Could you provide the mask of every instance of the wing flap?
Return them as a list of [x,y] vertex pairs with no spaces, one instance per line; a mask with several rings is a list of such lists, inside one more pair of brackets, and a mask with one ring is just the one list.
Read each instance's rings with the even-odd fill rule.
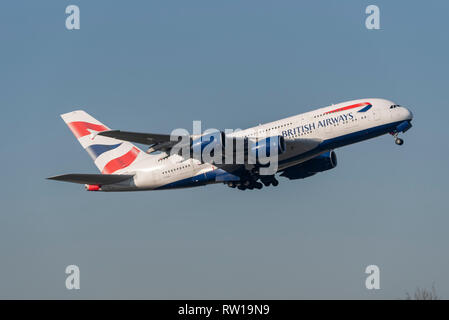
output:
[[133,177],[133,175],[128,175],[106,174],[63,174],[65,175],[60,175],[47,178],[47,179],[67,182],[83,184],[100,185],[112,184],[120,182],[129,179]]

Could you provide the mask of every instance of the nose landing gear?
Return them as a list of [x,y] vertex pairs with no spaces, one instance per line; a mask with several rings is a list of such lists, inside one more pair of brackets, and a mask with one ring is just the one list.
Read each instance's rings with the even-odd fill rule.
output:
[[399,138],[397,138],[396,137],[395,142],[397,145],[402,145],[404,143],[403,139]]
[[403,145],[404,141],[404,140],[398,137],[398,132],[394,132],[396,133],[390,133],[395,139],[395,144],[399,145]]

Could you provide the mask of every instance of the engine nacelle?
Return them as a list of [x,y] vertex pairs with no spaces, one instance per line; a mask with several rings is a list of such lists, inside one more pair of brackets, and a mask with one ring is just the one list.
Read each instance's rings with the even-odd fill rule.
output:
[[221,150],[221,155],[225,157],[225,148],[231,147],[233,156],[232,163],[238,158],[243,160],[246,163],[256,163],[263,164],[273,156],[283,154],[286,150],[285,140],[283,136],[275,136],[257,139],[257,140],[250,139],[246,137],[233,137],[226,136],[224,132],[218,130],[198,136],[193,137],[190,142],[190,157],[204,161],[211,162],[202,158],[205,156],[214,156],[214,151]]
[[281,175],[290,179],[302,179],[313,175],[317,173],[335,168],[337,165],[337,159],[336,155],[334,151],[329,151],[322,154],[303,163],[285,169]]
[[249,151],[253,159],[265,159],[274,156],[279,155],[284,153],[286,149],[285,141],[283,136],[270,136],[272,137],[263,138],[256,141],[249,141]]
[[196,158],[200,159],[203,152],[206,147],[210,150],[217,148],[222,148],[224,145],[225,137],[225,133],[217,130],[203,135],[195,138],[191,140],[191,155],[196,157]]

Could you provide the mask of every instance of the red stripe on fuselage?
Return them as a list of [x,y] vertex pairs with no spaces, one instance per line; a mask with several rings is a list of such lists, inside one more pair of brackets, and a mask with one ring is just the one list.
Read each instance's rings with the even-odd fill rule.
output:
[[110,174],[120,169],[122,169],[128,167],[137,157],[140,151],[140,150],[135,147],[133,147],[130,151],[123,155],[117,158],[112,160],[107,163],[102,171],[102,174]]
[[68,125],[70,129],[76,137],[78,139],[91,133],[87,130],[89,129],[100,132],[103,131],[109,130],[110,129],[103,125],[88,123],[89,122],[78,121],[74,121],[76,122],[71,122],[66,125]]
[[323,114],[328,114],[333,113],[350,109],[366,106],[372,104],[368,102],[363,102],[365,103],[360,103],[348,106],[343,107],[326,112]]

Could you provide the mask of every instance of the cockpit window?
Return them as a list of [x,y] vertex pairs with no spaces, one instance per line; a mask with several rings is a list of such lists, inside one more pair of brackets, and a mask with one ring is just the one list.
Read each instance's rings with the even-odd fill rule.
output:
[[391,109],[398,107],[400,107],[400,105],[391,105],[390,108]]

